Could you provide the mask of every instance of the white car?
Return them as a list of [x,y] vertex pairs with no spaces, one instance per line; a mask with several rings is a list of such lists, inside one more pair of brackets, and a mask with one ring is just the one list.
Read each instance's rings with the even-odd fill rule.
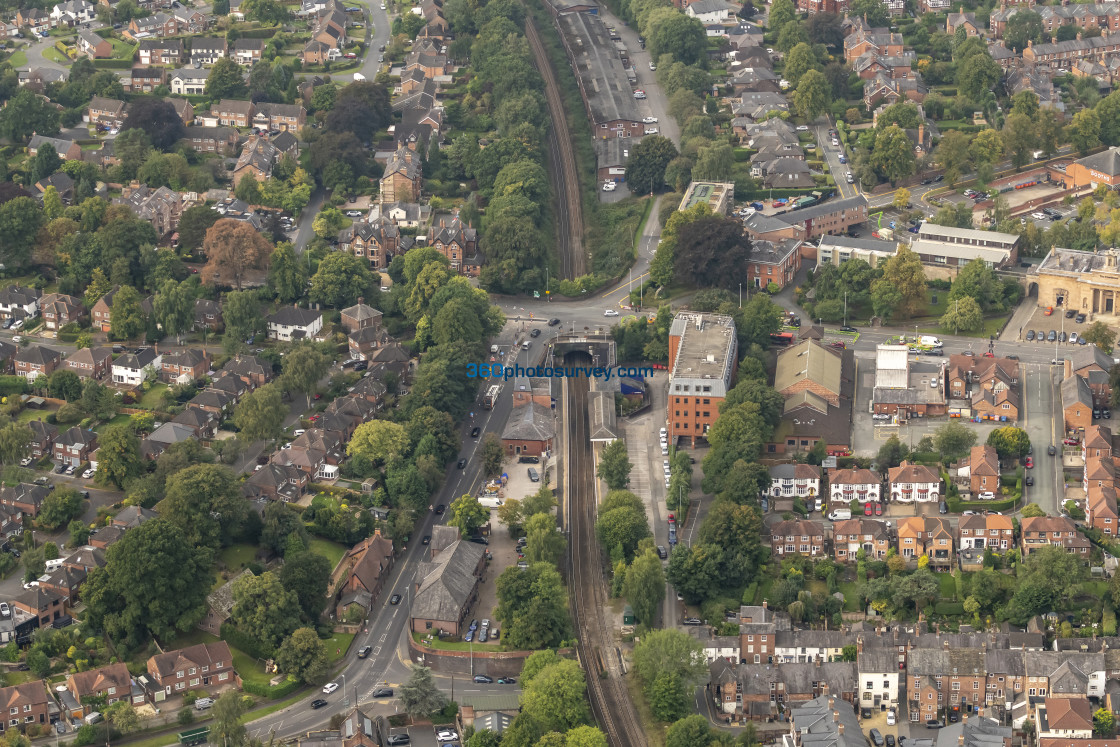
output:
[[619,316],[619,311],[612,309],[608,309],[604,311],[604,316],[611,317],[615,317]]
[[450,741],[457,740],[458,736],[456,732],[449,730],[440,730],[436,735],[438,741]]
[[796,127],[796,130],[800,132],[803,131],[808,131],[809,127],[805,125],[801,125]]
[[332,682],[324,686],[322,690],[323,694],[330,694],[337,690],[339,687],[338,683]]
[[666,445],[662,445],[661,448],[661,453],[664,457],[668,455],[668,449]]
[[657,134],[659,129],[656,127],[645,127],[644,134],[648,135]]
[[1079,338],[1078,333],[1074,332],[1070,334],[1069,340],[1070,344],[1079,344]]
[[644,99],[646,98],[646,94],[642,91],[639,90],[634,92],[634,98],[637,99]]
[[995,497],[994,492],[989,491],[979,492],[978,497],[982,500],[993,500]]
[[649,67],[650,71],[656,71],[656,66],[652,61],[650,62],[649,63]]
[[91,467],[83,472],[82,477],[84,479],[88,479],[92,478],[94,474],[94,471]]
[[852,174],[849,171],[846,176],[846,182],[850,184],[854,184],[854,179]]
[[602,191],[607,192],[611,192],[615,191],[617,186],[615,182],[608,181],[604,183],[602,187]]
[[654,124],[658,122],[658,118],[653,116],[645,116],[642,121],[646,124]]
[[1047,216],[1041,212],[1036,211],[1031,214],[1031,217],[1037,220],[1045,220]]
[[13,343],[17,343],[17,344],[22,342],[22,337],[19,335],[15,335],[12,339]]
[[887,721],[887,726],[894,726],[896,723],[896,714],[894,710],[888,712]]
[[663,428],[660,429],[659,434],[662,438],[666,438],[667,436],[667,429],[663,427]]

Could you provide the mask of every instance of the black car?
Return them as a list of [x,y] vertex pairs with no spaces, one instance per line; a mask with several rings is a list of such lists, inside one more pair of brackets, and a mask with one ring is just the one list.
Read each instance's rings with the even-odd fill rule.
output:
[[358,652],[358,658],[363,659],[367,658],[370,654],[372,649],[369,645],[361,647]]
[[894,734],[888,734],[885,736],[886,746],[889,747],[896,747],[896,742]]
[[530,333],[529,337],[534,338],[539,337],[541,333],[541,330],[537,329],[533,329]]
[[390,600],[390,605],[395,605],[399,604],[401,600],[401,596],[398,594],[393,594]]
[[513,677],[498,678],[498,684],[516,684],[517,679]]
[[1108,408],[1103,408],[1102,411],[1102,417],[1105,419],[1110,419],[1111,415],[1110,409]]
[[314,709],[318,709],[328,705],[327,701],[323,699],[317,699],[312,701],[310,705]]
[[1096,420],[1101,418],[1101,409],[1094,407],[1092,411],[1092,419]]
[[431,535],[425,535],[422,539],[422,544],[426,546],[430,544],[431,540]]
[[438,504],[435,508],[434,512],[438,515],[442,515],[445,511],[446,507],[445,504]]
[[1041,330],[1039,330],[1037,334],[1037,338],[1039,342],[1045,341],[1046,335],[1045,331]]
[[375,698],[386,697],[391,697],[395,694],[393,688],[386,687],[382,687],[374,690],[371,697]]
[[399,733],[397,734],[391,734],[387,739],[387,744],[391,747],[397,747],[410,744],[410,736],[406,733]]
[[480,684],[490,684],[494,681],[491,677],[484,675],[475,675],[473,679],[474,682]]
[[485,546],[489,544],[487,538],[480,536],[473,536],[466,538],[471,542],[477,544],[483,545]]
[[1006,359],[1018,361],[1020,356],[1012,354],[1004,356]]
[[872,710],[869,708],[863,708],[861,711],[861,718],[866,719],[870,719],[872,716]]
[[458,460],[457,464],[457,468],[461,470],[465,468],[467,461],[465,458],[462,458]]
[[1053,445],[1049,445],[1047,449],[1047,451],[1048,455],[1052,456],[1056,454],[1056,447]]
[[1029,475],[1027,475],[1025,479],[1025,484],[1028,486],[1033,486],[1034,484],[1034,480],[1033,476]]
[[932,183],[932,180],[928,179],[926,179],[921,181],[921,185],[928,185]]
[[843,325],[845,326],[840,327],[840,331],[844,332],[853,333],[857,332],[856,328],[848,325]]
[[939,175],[933,179],[934,182],[939,183],[943,181],[945,177],[943,176],[945,175]]
[[1063,343],[1067,342],[1067,334],[1063,331],[1059,333],[1058,338],[1058,342]]
[[1065,318],[1074,318],[1076,313],[1077,312],[1073,309],[1067,309],[1065,313]]
[[662,545],[658,545],[656,549],[658,556],[662,559],[667,559],[668,555],[666,548]]
[[1057,332],[1054,330],[1050,330],[1047,336],[1047,342],[1055,342],[1057,339]]
[[556,326],[560,324],[560,319],[556,318],[555,318],[548,320],[548,326]]
[[937,720],[928,720],[925,722],[925,726],[930,729],[939,729],[943,727],[943,723]]
[[1084,322],[1087,316],[1083,313],[1078,313],[1075,318],[1075,321],[1080,324]]

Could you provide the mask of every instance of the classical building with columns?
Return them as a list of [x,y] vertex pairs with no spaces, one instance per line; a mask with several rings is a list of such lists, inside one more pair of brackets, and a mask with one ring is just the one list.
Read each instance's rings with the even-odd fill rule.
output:
[[1071,308],[1079,312],[1112,316],[1120,315],[1120,249],[1112,248],[1089,252],[1058,248],[1053,248],[1040,264],[1031,269],[1027,276],[1027,290],[1030,295],[1037,293],[1038,305]]

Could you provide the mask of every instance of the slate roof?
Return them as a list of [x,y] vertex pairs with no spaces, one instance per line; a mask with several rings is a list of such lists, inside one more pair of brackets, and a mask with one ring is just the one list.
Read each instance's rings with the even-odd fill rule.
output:
[[284,326],[299,327],[306,327],[310,325],[317,319],[321,317],[321,312],[292,306],[287,306],[267,317],[267,322]]
[[411,617],[420,619],[457,622],[462,615],[463,607],[469,600],[478,581],[475,571],[484,553],[482,546],[459,539],[439,553],[432,561],[421,564],[417,574],[422,573],[422,580],[413,598]]
[[552,411],[548,408],[535,403],[529,403],[513,409],[502,435],[502,440],[545,441],[555,437],[555,426]]

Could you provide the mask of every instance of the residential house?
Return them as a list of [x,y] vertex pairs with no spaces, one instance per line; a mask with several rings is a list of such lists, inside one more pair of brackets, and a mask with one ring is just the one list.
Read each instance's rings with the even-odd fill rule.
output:
[[196,381],[205,376],[210,369],[211,359],[209,352],[204,349],[187,348],[181,351],[166,353],[162,356],[160,375],[161,380],[170,383],[183,383]]
[[799,554],[811,557],[819,557],[824,555],[824,531],[820,523],[810,520],[787,520],[776,523],[771,530],[771,547],[772,553],[780,557],[787,555]]
[[1004,552],[1014,547],[1014,530],[1013,523],[1010,517],[997,514],[975,514],[961,518],[958,528],[960,536],[960,549],[981,549],[990,548],[994,551]]
[[233,171],[233,183],[239,183],[241,178],[246,174],[251,174],[257,181],[262,182],[268,179],[272,172],[272,168],[280,157],[280,153],[266,137],[251,136],[243,148]]
[[1021,519],[1021,546],[1024,557],[1039,547],[1054,546],[1063,548],[1068,552],[1087,558],[1090,551],[1090,543],[1077,529],[1075,524],[1069,518],[1044,516],[1045,517],[1030,517]]
[[975,13],[966,12],[954,13],[948,13],[946,21],[946,33],[952,37],[958,28],[963,28],[967,37],[977,36],[981,35],[983,31],[982,27],[977,21]]
[[[219,59],[226,57],[227,51],[227,43],[225,38],[195,38],[191,39],[191,63],[198,65],[213,65]],[[249,126],[247,125],[234,125],[238,126]]]
[[342,310],[340,318],[341,325],[347,333],[369,328],[377,329],[381,328],[382,312],[365,304],[363,299],[359,298],[356,305]]
[[891,500],[902,503],[919,502],[936,502],[940,500],[941,492],[941,480],[939,472],[935,468],[924,465],[913,464],[904,460],[898,467],[892,468],[888,471],[888,480]]
[[15,17],[15,24],[19,27],[28,26],[34,34],[39,34],[49,31],[53,26],[52,20],[48,11],[36,8],[18,10]]
[[128,506],[123,509],[111,519],[112,525],[121,527],[127,529],[135,528],[145,523],[158,517],[158,512],[138,506]]
[[1084,740],[1090,739],[1094,733],[1093,707],[1086,698],[1047,697],[1042,703],[1036,705],[1034,717],[1035,734],[1041,739]]
[[183,203],[179,194],[164,186],[153,190],[145,184],[135,182],[123,188],[122,197],[114,200],[114,204],[123,204],[129,206],[137,217],[150,223],[161,239],[173,233],[177,227],[183,208]]
[[860,649],[856,659],[859,685],[859,702],[862,707],[878,708],[883,704],[893,707],[898,706],[900,679],[903,675],[900,671],[897,652],[888,647],[865,647],[857,645]]
[[421,191],[422,179],[420,156],[417,152],[409,148],[402,146],[395,151],[387,163],[380,181],[380,194],[382,199],[386,201],[399,201],[410,202],[419,200]]
[[107,332],[111,331],[111,312],[113,299],[116,293],[119,289],[119,286],[115,286],[110,291],[97,301],[92,310],[91,314],[93,327],[102,332]]
[[45,328],[52,331],[56,331],[67,324],[78,321],[84,311],[81,301],[77,298],[64,294],[54,293],[41,297],[40,306]]
[[215,435],[219,424],[217,418],[210,412],[197,408],[186,408],[172,419],[171,423],[182,425],[191,429],[194,433],[195,438],[202,439],[212,439]]
[[916,560],[923,555],[929,556],[931,565],[945,567],[952,563],[954,556],[954,535],[952,526],[947,519],[929,517],[908,517],[900,522],[898,528],[898,554],[908,560]]
[[65,359],[63,364],[65,368],[72,371],[80,377],[99,380],[105,378],[110,372],[113,359],[111,350],[107,348],[83,348],[77,350]]
[[230,57],[240,64],[245,66],[250,67],[256,62],[261,60],[265,45],[265,39],[257,39],[243,38],[235,41],[229,51]]
[[179,32],[177,19],[168,13],[157,12],[140,18],[133,18],[121,33],[126,37],[134,41],[152,37],[163,37],[174,36]]
[[236,402],[235,397],[225,392],[212,388],[207,388],[200,392],[187,403],[187,408],[199,408],[211,413],[217,418],[221,419],[228,415]]
[[[31,724],[36,724],[45,729],[49,724],[49,713],[52,702],[48,696],[44,682],[40,678],[19,684],[0,688],[0,709],[7,710],[7,716],[0,725],[0,731],[20,730]],[[51,624],[48,618],[43,626]],[[18,607],[19,597],[15,601]]]
[[16,285],[9,285],[0,291],[0,317],[25,320],[38,316],[40,309],[40,300],[43,293],[38,289]]
[[353,251],[354,255],[367,258],[371,269],[381,271],[386,269],[394,256],[404,248],[400,231],[396,225],[384,217],[368,222],[357,222],[339,233],[339,246],[342,251]]
[[712,24],[720,24],[728,20],[738,8],[722,0],[692,0],[685,9],[685,15],[698,20],[706,26]]
[[1117,491],[1113,484],[1101,486],[1092,486],[1088,489],[1086,497],[1086,512],[1088,524],[1106,535],[1114,537],[1118,535]]
[[126,104],[122,101],[94,95],[89,104],[87,110],[87,116],[89,123],[96,126],[103,125],[107,127],[119,127],[123,124],[125,117]]
[[132,700],[132,679],[126,666],[122,661],[112,664],[71,674],[67,677],[66,688],[79,703],[83,704],[85,714],[97,709],[88,704],[90,699],[97,699],[107,705],[123,700],[131,704]]
[[194,109],[190,102],[182,98],[164,97],[163,100],[171,105],[180,118],[185,128],[190,126],[194,120]]
[[252,499],[288,502],[298,501],[303,494],[311,479],[310,475],[295,466],[279,464],[272,462],[253,472],[243,486],[243,494]]
[[502,444],[508,456],[525,455],[541,456],[553,448],[556,431],[555,419],[551,410],[547,407],[532,402],[512,408],[506,426],[501,435]]
[[28,144],[27,149],[28,155],[32,157],[36,156],[40,147],[45,144],[49,144],[53,147],[60,158],[64,160],[81,160],[81,146],[75,141],[38,135],[37,134],[32,136]]
[[469,225],[465,225],[457,215],[449,220],[441,218],[432,229],[429,243],[448,259],[452,270],[475,278],[480,270],[480,259],[477,255],[477,230]]
[[33,345],[25,348],[21,348],[15,357],[15,362],[14,366],[16,375],[34,379],[40,376],[49,376],[59,365],[61,361],[61,353],[46,347],[38,345]]
[[251,124],[252,118],[255,111],[254,104],[250,101],[223,99],[212,105],[211,116],[217,118],[219,125],[240,128],[248,128]]
[[978,445],[971,448],[968,460],[958,469],[958,477],[967,480],[971,498],[983,497],[990,498],[1000,491],[1000,465],[998,455],[994,447],[987,445]]
[[263,102],[256,105],[253,117],[253,126],[274,131],[296,133],[306,124],[306,111],[301,104],[287,104]]
[[56,426],[41,420],[31,420],[28,424],[32,432],[32,437],[29,447],[29,454],[37,461],[52,454],[54,441],[57,436],[58,431]]
[[188,5],[179,5],[181,6],[172,8],[171,14],[177,26],[177,33],[182,34],[197,34],[206,30],[209,24],[209,20],[206,14],[199,10]]
[[95,32],[88,30],[81,30],[78,35],[77,47],[80,53],[91,59],[105,59],[112,56],[113,50],[111,43],[103,38]]
[[74,426],[56,436],[53,448],[54,459],[57,464],[75,467],[76,470],[80,465],[89,461],[90,455],[97,449],[97,433],[91,430],[87,430]]
[[116,385],[132,388],[139,387],[144,381],[156,378],[161,370],[162,355],[158,352],[158,348],[143,348],[134,353],[125,353],[112,362],[112,381]]
[[320,312],[292,306],[283,308],[268,317],[268,334],[271,339],[285,342],[303,339],[315,339],[319,334],[322,328],[322,316]]
[[45,499],[51,491],[49,487],[28,483],[19,483],[13,486],[6,486],[0,487],[0,505],[12,510],[33,516],[37,516]]
[[130,74],[120,79],[125,93],[151,93],[166,82],[167,70],[162,67],[133,67]]
[[[145,66],[158,65],[172,66],[180,64],[183,59],[183,45],[181,39],[145,39],[140,42],[138,53],[140,63]],[[172,88],[172,93],[179,93]]]
[[770,495],[774,497],[815,497],[820,495],[820,468],[813,465],[799,464],[782,464],[774,465],[769,468],[771,483]]
[[[168,83],[171,93],[179,96],[188,95],[204,95],[206,81],[209,74],[209,70],[197,68],[176,69],[168,75]],[[171,43],[169,41],[160,43]]]
[[1092,415],[1094,404],[1092,392],[1085,377],[1076,374],[1062,381],[1060,389],[1062,407],[1065,430],[1067,434],[1076,435],[1083,433],[1086,429],[1092,425]]
[[210,643],[204,643],[152,656],[147,660],[147,672],[156,687],[163,690],[167,697],[190,689],[206,688],[216,690],[229,685],[239,685],[240,681],[233,669],[232,655],[227,643],[221,640]]
[[335,615],[341,620],[349,607],[355,604],[361,607],[363,616],[368,613],[377,600],[393,567],[395,556],[392,540],[384,537],[378,528],[372,536],[359,543],[349,550],[343,560],[343,564],[348,570],[344,582],[336,594]]
[[441,550],[430,560],[422,561],[417,569],[411,600],[409,626],[413,632],[441,631],[454,636],[460,635],[465,628],[465,619],[478,595],[478,589],[486,560],[484,549],[479,545],[459,539]]
[[231,373],[238,376],[252,389],[262,386],[272,380],[274,375],[271,363],[266,360],[253,355],[239,355],[230,359],[222,368],[222,372]]
[[833,539],[834,557],[839,562],[856,562],[858,551],[863,550],[867,558],[882,560],[886,558],[890,547],[890,534],[885,524],[881,521],[868,518],[855,518],[836,522],[833,527]]
[[853,500],[858,500],[861,504],[870,501],[877,502],[881,501],[881,491],[882,481],[878,474],[869,469],[851,468],[837,470],[833,472],[829,481],[830,497],[829,503],[842,503],[846,504]]
[[234,604],[233,589],[236,584],[247,576],[255,576],[252,570],[246,568],[231,578],[207,596],[207,612],[199,623],[197,628],[217,636],[220,632],[220,628],[229,618]]
[[238,134],[235,129],[226,127],[191,126],[187,128],[182,142],[197,152],[204,153],[215,153],[226,156],[231,156],[237,153]]

